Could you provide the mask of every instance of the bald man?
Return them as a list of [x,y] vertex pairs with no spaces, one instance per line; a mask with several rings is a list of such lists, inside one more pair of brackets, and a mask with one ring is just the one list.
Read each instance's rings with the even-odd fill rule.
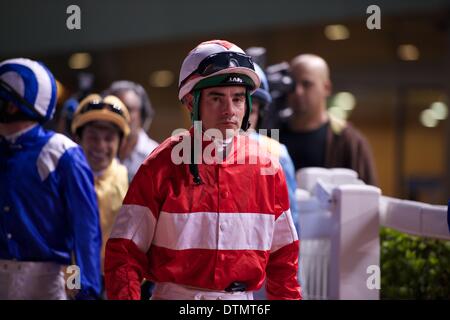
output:
[[290,70],[296,84],[295,91],[288,96],[288,103],[293,112],[291,117],[280,126],[280,142],[286,145],[291,156],[296,170],[306,167],[347,168],[355,170],[365,183],[373,185],[377,184],[373,159],[369,144],[362,134],[349,123],[331,116],[327,111],[327,99],[332,91],[332,84],[330,80],[329,68],[325,60],[315,54],[303,54],[296,57],[291,61]]

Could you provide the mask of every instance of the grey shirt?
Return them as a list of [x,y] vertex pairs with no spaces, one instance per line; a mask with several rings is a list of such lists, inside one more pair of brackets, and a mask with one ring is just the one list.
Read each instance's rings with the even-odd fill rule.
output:
[[141,164],[147,157],[159,144],[148,136],[142,128],[139,132],[138,137],[137,143],[135,147],[128,157],[121,162],[127,167],[129,181],[131,181],[134,176],[139,168]]

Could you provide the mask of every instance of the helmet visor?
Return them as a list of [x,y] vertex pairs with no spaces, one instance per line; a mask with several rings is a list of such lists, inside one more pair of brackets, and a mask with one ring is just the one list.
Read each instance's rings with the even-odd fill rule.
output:
[[82,107],[81,111],[80,109],[80,114],[84,114],[85,113],[94,110],[99,110],[106,109],[121,116],[121,117],[126,118],[123,111],[121,106],[120,105],[112,104],[107,103],[98,101],[93,101]]
[[180,87],[182,87],[187,80],[193,75],[208,76],[214,73],[228,68],[241,67],[247,68],[255,71],[252,59],[250,56],[241,53],[235,52],[221,52],[210,55],[201,62],[196,70],[195,70],[181,82]]

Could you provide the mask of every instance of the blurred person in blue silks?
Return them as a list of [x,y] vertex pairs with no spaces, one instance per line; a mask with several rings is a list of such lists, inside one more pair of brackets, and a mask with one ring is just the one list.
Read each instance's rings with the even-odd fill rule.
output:
[[[295,227],[300,238],[300,229],[297,205],[295,194],[297,187],[294,165],[286,147],[286,146],[278,142],[278,141],[258,132],[264,116],[267,112],[269,105],[272,101],[269,85],[265,73],[257,63],[254,63],[255,70],[261,80],[261,85],[252,95],[252,110],[249,118],[250,128],[251,130],[250,137],[256,139],[260,143],[261,147],[267,150],[279,158],[280,163],[284,172],[288,189],[291,213]],[[265,289],[264,285],[259,291],[255,292],[255,299],[266,299]]]
[[98,209],[92,174],[83,152],[79,146],[64,135],[45,130],[42,126],[53,117],[55,109],[57,90],[55,79],[51,72],[41,63],[27,59],[19,58],[0,62],[0,265],[0,299],[66,299],[66,283],[63,270],[64,266],[75,263],[80,270],[78,281],[75,272],[69,289],[77,289],[75,299],[94,299],[99,297],[101,284],[100,271],[100,255],[101,237]]
[[294,165],[286,147],[286,146],[273,139],[258,133],[263,118],[272,100],[269,91],[269,87],[266,75],[265,74],[258,64],[254,63],[255,69],[261,79],[261,85],[252,95],[252,111],[249,120],[251,129],[253,129],[250,137],[256,139],[270,152],[277,156],[283,169],[285,175],[288,188],[291,213],[298,234],[300,234],[298,219],[298,215],[297,204],[295,198],[295,192],[297,188]]

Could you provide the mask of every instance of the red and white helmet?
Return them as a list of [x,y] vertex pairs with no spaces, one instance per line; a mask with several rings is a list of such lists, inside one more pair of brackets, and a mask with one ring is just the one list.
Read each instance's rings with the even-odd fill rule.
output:
[[255,71],[251,57],[247,55],[241,48],[230,42],[223,40],[211,40],[200,44],[190,52],[184,60],[180,71],[179,80],[179,92],[178,96],[180,100],[194,89],[195,85],[199,82],[204,79],[223,74],[242,74],[247,76],[252,80],[253,84],[251,90],[252,92],[260,86],[260,79],[258,75]]

